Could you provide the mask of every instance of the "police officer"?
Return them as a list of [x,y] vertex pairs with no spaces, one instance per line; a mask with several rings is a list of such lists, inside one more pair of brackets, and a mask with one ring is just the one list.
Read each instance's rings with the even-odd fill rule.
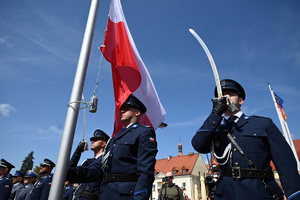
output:
[[143,200],[148,200],[152,191],[151,190],[154,179],[154,168],[156,160],[155,157],[157,153],[157,145],[155,132],[151,127],[139,124],[139,121],[141,117],[147,110],[143,103],[131,94],[126,101],[122,105],[120,110],[121,116],[121,120],[124,126],[122,130],[119,132],[108,142],[103,159],[103,171],[94,168],[96,167],[87,169],[82,167],[76,167],[75,172],[71,170],[67,173],[71,177],[75,176],[74,180],[82,178],[83,179],[90,180],[94,177],[100,178],[103,175],[103,181],[100,187],[99,195],[98,199]]
[[22,182],[24,175],[21,171],[17,170],[16,169],[15,175],[14,173],[12,181],[13,185],[12,190],[10,195],[9,200],[14,200],[15,196],[17,196],[17,195],[24,187],[22,183]]
[[31,170],[28,170],[24,177],[24,185],[25,185],[23,189],[17,194],[15,200],[30,200],[30,193],[33,188],[35,181],[39,176],[37,173]]
[[[98,129],[94,131],[93,137],[90,138],[91,144],[91,149],[94,153],[94,158],[87,159],[83,162],[81,166],[90,167],[94,166],[98,164],[102,165],[102,160],[104,149],[110,137],[103,131],[99,129]],[[94,182],[84,183],[80,184],[76,189],[75,194],[75,199],[85,200],[90,199],[97,199],[100,185],[101,181],[98,180]],[[81,156],[81,154],[84,150],[85,142],[80,142],[73,155],[70,162],[71,163],[69,167],[76,167]]]
[[8,200],[9,197],[12,189],[12,183],[10,179],[7,176],[12,168],[16,167],[14,166],[10,163],[5,160],[6,159],[1,159],[0,164],[0,200]]
[[44,159],[44,162],[41,164],[39,174],[43,175],[43,177],[38,180],[34,186],[30,194],[30,199],[33,200],[48,200],[48,197],[52,181],[53,175],[54,174],[51,174],[52,169],[55,167],[55,163],[48,159]]
[[10,172],[7,176],[12,182],[12,179],[13,177],[11,173]]
[[72,200],[73,198],[73,196],[75,189],[72,184],[70,184],[68,180],[67,182],[66,180],[63,192],[63,195],[62,200]]
[[[241,107],[245,99],[245,92],[242,86],[234,80],[228,79],[221,80],[222,91],[224,96],[213,100],[213,109],[211,113],[192,139],[192,144],[195,150],[201,153],[208,153],[212,150],[219,163],[220,169],[220,176],[216,184],[215,196],[215,200],[223,199],[238,200],[242,199],[246,200],[283,199],[283,192],[275,181],[270,163],[271,159],[273,161],[279,174],[280,180],[286,196],[290,200],[300,200],[300,178],[297,169],[296,161],[290,148],[282,134],[271,119],[258,116],[247,116],[241,111]],[[228,109],[229,97],[238,110],[234,112]],[[215,97],[217,97],[217,91],[215,88]],[[224,119],[221,115],[225,113]]]

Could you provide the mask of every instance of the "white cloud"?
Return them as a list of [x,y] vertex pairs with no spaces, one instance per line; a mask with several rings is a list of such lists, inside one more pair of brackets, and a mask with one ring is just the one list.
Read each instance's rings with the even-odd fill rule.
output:
[[0,112],[1,112],[3,116],[9,116],[10,112],[12,111],[16,112],[15,108],[14,108],[9,104],[0,104]]
[[56,127],[57,126],[52,125],[50,128],[52,132],[59,133],[57,134],[62,134],[63,132],[64,131],[60,128]]
[[2,44],[6,42],[7,41],[3,38],[0,38],[0,44]]

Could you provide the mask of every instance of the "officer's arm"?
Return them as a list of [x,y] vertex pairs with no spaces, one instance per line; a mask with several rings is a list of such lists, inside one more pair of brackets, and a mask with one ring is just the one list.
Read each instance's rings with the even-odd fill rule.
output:
[[211,113],[200,128],[193,137],[191,142],[194,149],[200,153],[206,153],[210,152],[210,148],[213,137],[213,134],[220,124],[223,118],[213,113]]
[[68,196],[68,200],[72,200],[73,198],[73,194],[75,190],[72,186],[70,189],[70,192]]
[[81,154],[84,150],[85,146],[85,142],[84,141],[80,141],[80,142],[77,147],[73,155],[70,160],[69,167],[69,168],[74,167],[76,167],[77,166],[81,156]]
[[90,166],[78,166],[74,168],[70,168],[68,171],[67,176],[67,180],[68,180],[72,183],[82,183],[93,182],[101,180],[103,176],[101,168],[101,163],[98,162],[94,164],[96,165]]
[[41,195],[40,200],[48,200],[48,198],[52,182],[52,178],[50,179],[44,179],[43,183],[43,187]]
[[[12,188],[12,185],[10,181],[8,180],[2,180],[0,183],[0,200],[5,200],[9,198]],[[7,184],[10,187],[8,188],[7,189]]]
[[267,130],[269,143],[270,147],[270,151],[272,155],[272,159],[280,178],[281,183],[283,187],[286,197],[290,200],[300,200],[300,177],[298,173],[296,160],[290,147],[287,143],[282,134],[270,118],[269,124]]
[[154,179],[154,171],[156,160],[155,158],[158,150],[157,149],[156,135],[153,129],[149,127],[145,129],[145,130],[141,135],[139,139],[139,145],[137,155],[137,174],[140,176],[136,185],[134,193],[134,198],[135,200],[140,199],[148,199],[152,191],[151,190]]

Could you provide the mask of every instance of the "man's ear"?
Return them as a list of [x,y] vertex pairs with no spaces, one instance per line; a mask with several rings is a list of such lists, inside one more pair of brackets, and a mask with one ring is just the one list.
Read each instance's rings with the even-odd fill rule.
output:
[[102,147],[105,147],[107,143],[107,142],[104,141],[102,144]]
[[239,105],[242,105],[244,101],[244,99],[243,98],[239,98]]
[[136,118],[137,117],[141,115],[141,111],[137,109],[135,113]]

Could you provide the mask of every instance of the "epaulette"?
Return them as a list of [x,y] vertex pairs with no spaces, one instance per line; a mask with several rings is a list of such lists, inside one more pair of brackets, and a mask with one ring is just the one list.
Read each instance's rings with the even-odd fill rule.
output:
[[153,128],[151,126],[143,124],[140,125],[146,128]]
[[270,119],[270,118],[262,116],[253,115],[250,117],[255,117],[259,118]]
[[45,178],[53,177],[53,174],[48,174],[44,176],[43,175],[42,179],[47,179]]
[[137,128],[139,125],[140,124],[134,124],[129,128]]
[[4,179],[9,180],[10,180],[8,177],[4,176],[5,177],[1,177],[0,180]]

